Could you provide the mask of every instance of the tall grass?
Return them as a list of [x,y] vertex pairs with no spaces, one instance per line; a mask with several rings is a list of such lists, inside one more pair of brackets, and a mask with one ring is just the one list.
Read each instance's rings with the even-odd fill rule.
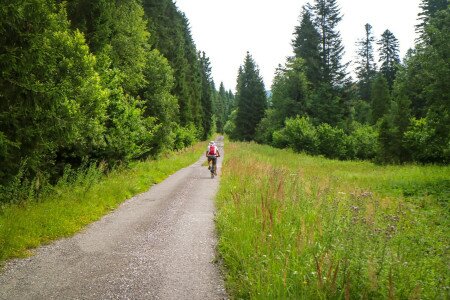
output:
[[221,186],[217,200],[218,211],[219,251],[224,260],[227,271],[227,286],[233,298],[273,299],[446,299],[449,295],[449,227],[450,167],[428,166],[377,166],[368,162],[342,162],[304,155],[253,144],[229,143],[226,147],[226,155],[222,170]]
[[117,169],[104,176],[101,166],[93,166],[77,173],[67,170],[56,186],[47,186],[45,192],[36,197],[32,197],[27,201],[14,204],[5,204],[0,207],[0,262],[13,257],[23,257],[31,254],[29,250],[58,238],[69,236],[80,230],[88,224],[96,220],[117,207],[120,203],[136,194],[146,191],[152,185],[161,181],[174,172],[195,162],[201,155],[204,145],[200,143],[194,146],[158,159],[135,163],[128,168]]

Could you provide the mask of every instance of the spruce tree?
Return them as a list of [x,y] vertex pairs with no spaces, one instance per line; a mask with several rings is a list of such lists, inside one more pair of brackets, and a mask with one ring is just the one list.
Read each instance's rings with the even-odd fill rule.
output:
[[320,36],[313,23],[312,7],[308,4],[303,6],[300,18],[300,25],[295,27],[294,38],[292,42],[293,50],[294,48],[295,57],[304,59],[307,77],[310,83],[314,86],[319,83],[321,78],[320,67],[320,55],[319,50],[320,40]]
[[[83,32],[86,38],[90,48],[93,53],[100,57],[100,62],[110,64],[110,68],[116,68],[121,71],[121,76],[127,79],[122,81],[122,85],[126,93],[136,96],[137,90],[141,88],[145,85],[144,71],[147,63],[147,53],[150,49],[149,40],[149,33],[147,29],[147,23],[144,18],[144,12],[139,0],[108,1],[100,0],[76,0],[67,2],[68,10],[68,14],[72,27]],[[107,57],[107,62],[103,61],[105,56]]]
[[173,94],[177,97],[178,101],[180,115],[177,121],[183,126],[187,126],[191,123],[204,132],[203,128],[201,101],[202,89],[201,68],[197,53],[196,47],[191,35],[188,20],[184,14],[180,12],[172,0],[142,0],[145,13],[149,21],[149,30],[151,34],[152,47],[158,49],[168,60],[174,71],[174,85],[172,90]]
[[372,85],[371,92],[372,116],[372,121],[374,124],[385,115],[388,111],[390,104],[390,96],[389,89],[387,81],[383,75],[377,76]]
[[421,11],[418,15],[418,19],[420,23],[416,27],[416,31],[419,35],[419,43],[429,43],[429,41],[425,28],[429,23],[431,19],[435,17],[438,12],[446,9],[449,5],[448,0],[422,0],[420,6]]
[[358,87],[360,98],[368,102],[370,101],[371,89],[371,85],[374,78],[376,74],[376,65],[374,61],[373,48],[373,44],[375,40],[372,31],[372,26],[369,24],[365,24],[365,37],[357,42],[358,49],[357,51],[358,59],[357,63],[356,72],[358,79]]
[[380,149],[379,154],[379,160],[386,163],[402,163],[410,160],[411,153],[410,153],[408,148],[405,146],[404,135],[410,123],[410,102],[408,98],[400,95],[395,98],[390,105],[389,112],[383,117],[380,125],[379,134]]
[[259,73],[259,69],[248,51],[244,61],[244,65],[239,68],[239,73],[237,83],[237,91],[236,95],[237,101],[237,113],[235,122],[236,126],[235,131],[235,136],[238,140],[249,141],[254,139],[257,126],[263,117],[267,104],[266,93],[263,81]]
[[92,148],[103,146],[104,121],[108,94],[101,84],[99,75],[95,69],[96,61],[80,32],[70,30],[65,8],[50,1],[26,1],[15,0],[0,8],[0,70],[0,185],[5,184],[16,175],[20,173],[16,180],[37,176],[55,175],[62,171],[66,159],[70,159],[73,165],[89,155]]
[[215,109],[214,113],[216,117],[217,123],[217,128],[218,132],[224,132],[223,129],[227,119],[227,113],[229,110],[229,106],[230,104],[227,97],[228,97],[227,93],[223,84],[223,82],[221,82],[218,90],[217,93]]
[[380,68],[380,72],[384,75],[388,83],[389,88],[392,89],[398,67],[400,63],[399,52],[399,43],[397,39],[391,31],[385,30],[381,38],[377,43],[379,46],[379,61],[381,64]]
[[204,132],[202,138],[205,140],[211,132],[213,109],[212,104],[212,90],[213,84],[211,76],[211,68],[209,59],[204,52],[198,52],[201,69],[202,91],[201,97],[202,111],[202,119]]
[[288,59],[284,67],[279,67],[276,73],[272,87],[272,97],[271,106],[274,111],[274,116],[278,117],[277,123],[282,124],[288,118],[299,116],[304,116],[308,114],[308,82],[305,75],[307,67],[305,67],[303,59],[299,58]]
[[344,48],[340,34],[340,33],[337,29],[338,24],[342,20],[342,16],[336,0],[315,0],[315,4],[313,8],[315,18],[314,22],[320,36],[320,48],[319,52],[320,56],[320,69],[322,81],[324,83],[329,84],[334,87],[340,87],[344,84],[347,73],[346,68],[348,64],[342,64],[341,60],[344,53]]

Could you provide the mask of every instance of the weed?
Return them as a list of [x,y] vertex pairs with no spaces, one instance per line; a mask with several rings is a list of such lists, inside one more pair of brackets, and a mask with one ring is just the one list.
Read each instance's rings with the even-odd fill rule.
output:
[[218,213],[216,218],[219,235],[219,250],[227,269],[227,285],[232,297],[258,299],[308,299],[403,298],[444,299],[448,296],[449,276],[447,266],[449,259],[449,220],[448,211],[442,201],[448,188],[446,182],[450,174],[450,168],[441,166],[377,166],[368,162],[344,162],[309,156],[249,143],[227,143],[220,190],[217,199]]

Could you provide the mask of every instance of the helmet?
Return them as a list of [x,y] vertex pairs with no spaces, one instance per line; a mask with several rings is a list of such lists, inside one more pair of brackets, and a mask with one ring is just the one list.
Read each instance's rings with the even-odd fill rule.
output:
[[214,141],[209,141],[211,142],[208,144],[213,145],[216,143]]

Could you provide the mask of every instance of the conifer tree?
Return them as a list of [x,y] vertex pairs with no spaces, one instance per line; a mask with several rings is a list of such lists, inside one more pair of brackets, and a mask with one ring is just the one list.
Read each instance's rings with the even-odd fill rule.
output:
[[285,120],[285,119],[298,116],[304,116],[308,114],[308,87],[307,89],[308,82],[305,75],[306,72],[303,59],[299,58],[295,58],[291,59],[288,59],[284,67],[279,67],[276,73],[272,87],[272,100],[271,102],[274,113],[278,119],[278,123],[282,124]]
[[399,94],[391,104],[388,113],[384,116],[380,125],[379,138],[380,145],[379,160],[389,163],[400,163],[408,161],[410,158],[410,154],[408,149],[405,145],[404,139],[404,135],[410,123],[410,102],[408,98],[400,95]]
[[212,96],[213,98],[212,92],[213,84],[211,76],[211,68],[209,59],[204,52],[198,52],[201,67],[202,91],[201,97],[202,111],[202,119],[204,132],[202,138],[206,140],[210,132],[212,124],[213,109],[212,104]]
[[380,68],[380,72],[384,75],[388,83],[389,88],[392,89],[399,63],[400,63],[399,52],[399,44],[397,39],[391,31],[385,30],[381,38],[377,43],[379,46],[379,61],[381,64]]
[[225,132],[223,131],[227,118],[227,113],[229,110],[229,106],[230,104],[228,100],[228,96],[224,86],[222,81],[217,92],[216,102],[215,109],[214,115],[215,114],[217,121],[217,128],[218,132]]
[[357,63],[356,72],[358,79],[358,85],[360,97],[364,100],[368,102],[370,101],[371,87],[372,82],[376,74],[376,65],[374,61],[373,48],[373,44],[375,40],[372,31],[372,26],[369,24],[365,24],[365,37],[357,42],[358,49],[357,51],[358,59]]
[[151,38],[152,46],[160,51],[168,60],[174,71],[174,85],[172,91],[178,100],[179,112],[179,117],[177,121],[183,126],[187,126],[192,124],[204,132],[203,127],[201,100],[202,88],[201,68],[197,53],[196,47],[193,41],[190,30],[188,20],[184,14],[180,12],[172,0],[142,0],[145,13],[149,21],[149,30],[151,34]]
[[300,25],[295,27],[294,38],[292,45],[294,49],[295,57],[303,59],[306,70],[306,74],[309,81],[315,87],[320,81],[321,77],[320,68],[320,54],[319,52],[320,36],[314,25],[313,21],[312,8],[310,4],[308,4],[302,7],[302,12],[300,16]]
[[249,141],[254,139],[257,126],[263,117],[267,104],[266,94],[263,81],[259,74],[259,70],[249,52],[247,52],[243,65],[239,69],[239,73],[237,81],[237,91],[236,95],[237,101],[237,113],[235,123],[235,136],[238,140]]
[[389,89],[387,81],[383,75],[377,76],[372,85],[371,92],[372,116],[372,121],[374,124],[385,115],[388,111],[390,104],[390,98]]
[[76,0],[68,2],[68,14],[72,27],[78,29],[84,33],[91,50],[95,54],[99,57],[101,62],[105,63],[103,57],[108,57],[106,62],[110,67],[118,69],[126,80],[122,80],[122,85],[126,93],[136,96],[137,90],[141,88],[145,85],[144,71],[147,63],[147,53],[150,49],[149,40],[149,33],[147,29],[147,24],[144,18],[144,12],[139,0],[110,1],[98,0]]
[[107,101],[107,91],[101,86],[99,74],[95,71],[95,57],[90,53],[82,33],[70,30],[65,8],[50,1],[25,1],[13,0],[0,9],[0,83],[0,186],[21,172],[23,176],[16,179],[31,178],[37,174],[47,174],[54,175],[62,170],[55,167],[63,158],[70,158],[74,162],[90,154],[90,149],[103,146],[104,121]]
[[418,19],[420,23],[416,27],[416,31],[419,35],[419,43],[430,43],[426,33],[425,27],[429,24],[430,20],[435,17],[438,12],[446,9],[449,5],[448,0],[422,0],[420,6],[421,11],[418,15]]
[[320,36],[320,67],[322,82],[330,85],[334,87],[342,86],[344,84],[347,73],[346,68],[348,64],[342,64],[341,60],[344,53],[344,48],[340,34],[337,28],[338,24],[342,20],[342,16],[336,0],[316,0],[313,9],[315,18],[314,22]]

